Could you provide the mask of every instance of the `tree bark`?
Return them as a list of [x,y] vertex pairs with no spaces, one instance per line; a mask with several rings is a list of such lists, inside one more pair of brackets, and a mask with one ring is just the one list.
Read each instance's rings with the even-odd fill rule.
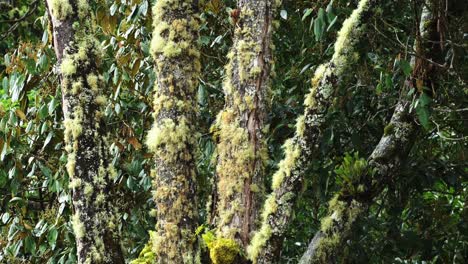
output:
[[439,35],[437,31],[437,18],[435,14],[440,7],[427,0],[423,10],[420,23],[420,35],[416,36],[415,46],[417,54],[412,60],[413,71],[411,76],[405,83],[405,87],[389,123],[386,127],[384,134],[367,161],[367,165],[359,177],[352,178],[352,186],[343,186],[341,191],[330,201],[328,216],[321,220],[321,228],[311,241],[307,250],[300,260],[299,264],[316,263],[339,263],[343,246],[349,237],[357,219],[365,214],[378,194],[385,188],[387,183],[398,175],[413,145],[420,130],[416,120],[415,111],[411,109],[412,99],[407,93],[410,87],[416,87],[417,81],[422,81],[426,87],[433,87],[436,74],[436,68],[423,58],[428,58],[434,61],[440,60],[442,52],[441,47],[433,44],[439,43]]
[[106,102],[104,82],[99,72],[100,51],[98,41],[93,37],[94,32],[88,1],[60,0],[47,0],[48,9],[53,27],[54,43],[55,52],[58,60],[62,91],[62,104],[64,115],[66,149],[68,153],[67,170],[71,180],[70,187],[73,192],[73,203],[74,213],[72,217],[73,227],[77,245],[78,263],[125,263],[119,243],[117,228],[118,218],[111,203],[112,181],[116,174],[115,169],[111,163],[108,150],[110,145],[108,133],[103,118],[103,107]]
[[334,54],[329,62],[318,67],[312,80],[312,87],[305,100],[305,113],[296,122],[296,134],[284,144],[285,157],[279,164],[279,168],[273,176],[272,193],[268,196],[263,207],[261,227],[255,234],[248,249],[249,258],[255,263],[273,263],[278,262],[284,236],[292,215],[292,210],[301,187],[305,170],[317,153],[320,140],[326,127],[326,116],[328,108],[332,105],[332,97],[341,81],[344,73],[351,69],[355,60],[355,50],[368,20],[372,17],[377,0],[360,0],[358,7],[344,23],[336,41]]
[[196,114],[197,110],[196,95],[200,70],[200,55],[197,45],[199,22],[197,0],[158,0],[154,6],[153,13],[154,28],[151,49],[156,65],[157,81],[155,85],[154,106],[154,124],[148,134],[147,141],[148,148],[154,153],[156,168],[152,171],[154,195],[157,211],[157,219],[156,230],[152,243],[157,263],[199,263],[199,251],[196,243],[195,232],[198,223],[195,164],[194,160],[197,134],[196,123]]
[[225,103],[224,109],[219,113],[216,123],[212,128],[219,141],[217,148],[217,166],[216,171],[217,181],[215,198],[213,202],[215,207],[212,224],[216,225],[216,235],[220,238],[234,240],[240,248],[246,247],[250,241],[252,231],[255,227],[259,209],[264,180],[264,168],[267,157],[267,148],[265,140],[265,121],[267,110],[267,98],[270,87],[270,79],[273,62],[272,55],[272,19],[278,3],[272,0],[257,0],[251,1],[239,0],[236,10],[232,11],[231,16],[235,28],[233,46],[228,54],[229,62],[226,66],[226,79],[224,83]]

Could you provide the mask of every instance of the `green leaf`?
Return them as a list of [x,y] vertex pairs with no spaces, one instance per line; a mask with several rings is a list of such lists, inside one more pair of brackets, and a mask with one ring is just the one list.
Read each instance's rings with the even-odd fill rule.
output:
[[304,15],[302,17],[302,21],[303,21],[312,13],[312,9],[308,8],[304,10]]
[[144,0],[142,4],[140,5],[138,13],[144,16],[146,16],[148,8],[148,1],[146,0]]
[[321,39],[325,30],[326,24],[325,18],[326,20],[325,11],[323,8],[320,8],[319,10],[317,19],[315,19],[314,24],[314,28],[315,40],[317,41],[321,40]]
[[38,112],[38,115],[39,119],[44,119],[47,115],[48,117],[48,108],[46,104],[42,105]]
[[416,112],[419,120],[421,124],[425,129],[429,129],[429,110],[425,107],[421,107],[423,106],[418,105],[417,109],[416,107]]
[[410,76],[411,74],[412,68],[409,62],[405,60],[401,60],[399,63],[400,68],[403,72],[406,77]]
[[52,115],[54,112],[57,105],[57,100],[55,98],[51,98],[53,99],[49,102],[48,107],[48,111],[49,115]]
[[44,142],[44,144],[42,148],[43,151],[45,148],[50,142],[54,134],[53,131],[50,131]]
[[5,212],[2,216],[2,220],[3,224],[6,224],[10,218],[10,214],[7,212]]
[[431,103],[432,99],[432,98],[427,95],[426,93],[422,93],[420,97],[419,98],[419,105],[423,107],[425,107],[429,105]]
[[112,6],[110,8],[110,15],[113,16],[114,16],[114,15],[116,12],[118,8],[118,3],[114,2]]
[[285,20],[287,20],[287,15],[288,17],[287,11],[283,9],[283,10],[280,11],[280,15],[282,19],[283,18]]
[[28,235],[25,239],[25,243],[24,244],[26,253],[27,252],[33,254],[35,254],[36,248],[36,243],[32,237],[30,236],[32,235]]
[[53,249],[55,248],[56,242],[58,236],[58,232],[56,228],[54,227],[52,227],[49,231],[47,237],[48,242],[49,244],[52,248]]

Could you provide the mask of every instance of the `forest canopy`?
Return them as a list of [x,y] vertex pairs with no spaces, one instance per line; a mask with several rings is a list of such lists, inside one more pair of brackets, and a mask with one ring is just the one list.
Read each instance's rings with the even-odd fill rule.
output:
[[394,263],[468,263],[468,2],[464,0],[129,0],[0,0],[0,263],[118,263],[147,264]]

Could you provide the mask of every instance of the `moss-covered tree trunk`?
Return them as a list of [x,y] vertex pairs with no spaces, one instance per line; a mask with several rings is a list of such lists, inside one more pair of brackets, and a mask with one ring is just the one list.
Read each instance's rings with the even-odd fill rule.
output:
[[216,259],[217,254],[213,248],[224,239],[236,242],[239,248],[234,251],[247,246],[251,238],[251,232],[255,228],[264,180],[264,168],[267,157],[267,147],[265,141],[265,122],[267,110],[267,99],[270,87],[270,76],[273,63],[272,50],[273,13],[280,1],[266,0],[256,0],[252,1],[240,0],[237,5],[237,9],[231,12],[234,30],[233,46],[228,55],[229,61],[226,67],[226,78],[223,85],[225,96],[225,106],[218,116],[217,121],[213,128],[219,142],[217,147],[216,192],[213,202],[213,223],[216,227],[216,236],[221,240],[213,242],[213,246],[210,250],[212,258]]
[[420,34],[417,34],[415,47],[417,56],[413,57],[412,63],[413,73],[406,81],[402,94],[389,123],[386,127],[383,135],[367,161],[360,161],[366,166],[361,166],[361,173],[352,177],[350,183],[342,187],[339,193],[330,201],[328,216],[321,221],[321,227],[310,243],[307,250],[301,259],[300,264],[315,263],[341,263],[343,248],[358,218],[363,216],[368,210],[375,198],[386,186],[389,181],[397,177],[405,161],[415,142],[420,129],[416,121],[415,109],[411,107],[414,95],[408,93],[411,88],[415,89],[421,83],[426,87],[434,88],[437,68],[428,61],[440,62],[442,51],[439,42],[439,36],[437,22],[437,11],[446,8],[427,0],[420,22]]
[[318,67],[312,80],[312,87],[305,100],[305,112],[303,116],[299,117],[296,123],[296,134],[284,144],[285,156],[279,164],[279,168],[273,176],[272,187],[272,192],[267,198],[263,207],[262,220],[261,226],[254,236],[248,249],[249,258],[255,263],[273,263],[278,262],[284,236],[292,216],[292,210],[300,190],[305,171],[307,167],[318,152],[319,143],[327,126],[326,121],[327,110],[332,106],[334,93],[342,80],[343,74],[352,69],[353,64],[356,60],[356,47],[359,42],[367,22],[375,12],[376,1],[370,0],[361,0],[349,18],[345,20],[336,40],[334,54],[329,62]]
[[154,105],[154,124],[147,138],[147,145],[154,154],[156,169],[152,172],[153,178],[154,199],[157,211],[157,220],[156,229],[152,243],[157,263],[195,263],[199,257],[195,239],[195,230],[198,224],[195,165],[194,160],[197,130],[195,116],[197,111],[196,98],[197,85],[201,66],[199,60],[200,54],[196,44],[198,35],[199,21],[197,0],[158,0],[153,9],[153,15],[154,27],[151,51],[155,61],[157,80],[155,84]]
[[108,135],[103,118],[103,106],[106,102],[104,82],[99,72],[100,46],[94,36],[93,23],[88,1],[84,0],[77,1],[67,0],[47,0],[48,9],[53,26],[54,46],[58,61],[62,90],[62,104],[64,115],[66,149],[68,153],[67,170],[71,180],[70,187],[73,192],[73,228],[77,245],[78,263],[124,263],[122,252],[118,241],[117,230],[118,219],[110,202],[115,200],[110,197],[112,190],[112,181],[116,173],[110,161]]

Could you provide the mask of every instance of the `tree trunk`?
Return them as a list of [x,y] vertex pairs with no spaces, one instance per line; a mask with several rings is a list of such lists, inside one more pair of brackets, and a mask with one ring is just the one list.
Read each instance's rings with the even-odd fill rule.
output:
[[60,76],[61,80],[65,131],[64,135],[68,154],[67,170],[71,180],[70,187],[73,191],[73,227],[77,245],[78,263],[125,263],[118,239],[117,230],[118,218],[111,203],[112,181],[116,173],[114,168],[110,161],[109,144],[109,138],[103,118],[103,106],[106,102],[103,79],[99,72],[99,44],[94,37],[93,23],[90,19],[91,14],[87,1],[47,0],[48,9],[53,27],[54,46],[60,67]]
[[[267,157],[267,148],[265,140],[265,121],[267,108],[267,98],[270,87],[270,79],[272,64],[272,34],[273,28],[272,24],[273,14],[277,7],[273,0],[256,0],[252,1],[240,0],[236,8],[231,14],[232,21],[235,28],[233,46],[228,54],[229,62],[226,66],[226,78],[224,82],[225,104],[224,108],[219,114],[213,129],[219,141],[217,148],[216,193],[212,202],[215,208],[213,212],[213,223],[216,227],[216,236],[221,239],[227,239],[235,242],[235,252],[247,246],[251,238],[251,232],[255,228],[264,182],[264,168]],[[211,246],[210,253],[213,259],[217,254]]]
[[197,45],[199,23],[198,10],[198,0],[175,1],[171,0],[158,0],[154,6],[153,13],[154,28],[151,49],[156,65],[157,81],[155,85],[154,106],[154,124],[148,135],[146,143],[155,156],[156,169],[152,171],[154,195],[157,211],[157,218],[156,231],[152,240],[153,250],[156,256],[156,263],[194,263],[199,262],[199,251],[196,244],[195,231],[198,224],[195,164],[194,159],[196,143],[196,121],[195,116],[197,111],[196,96],[199,75],[201,66],[199,60],[200,55]]
[[279,168],[273,176],[272,187],[273,191],[268,197],[263,207],[262,221],[260,229],[254,236],[248,249],[249,258],[255,263],[273,263],[278,262],[284,236],[292,216],[292,210],[301,187],[305,170],[317,153],[320,140],[326,127],[326,114],[328,109],[332,104],[332,98],[336,89],[341,82],[343,73],[351,69],[355,60],[355,50],[367,21],[372,17],[376,1],[370,0],[361,0],[357,9],[345,20],[336,40],[334,54],[331,60],[327,63],[318,67],[312,80],[312,87],[305,100],[305,114],[298,119],[296,125],[296,132],[293,138],[286,141],[284,145],[285,157],[279,164]]
[[[320,231],[316,233],[307,250],[300,260],[300,264],[313,263],[340,263],[342,249],[352,230],[357,219],[363,215],[368,210],[375,198],[385,187],[390,180],[398,175],[415,141],[420,128],[415,121],[416,117],[414,112],[411,108],[412,98],[407,93],[410,87],[406,86],[396,107],[390,122],[386,127],[382,138],[368,159],[367,165],[358,177],[354,176],[350,185],[343,186],[339,193],[330,201],[328,216],[323,219]],[[431,1],[426,1],[423,11],[420,24],[420,35],[416,36],[416,55],[412,61],[413,71],[411,77],[404,83],[414,88],[418,81],[422,81],[425,87],[433,87],[436,67],[423,58],[428,58],[434,61],[440,61],[441,47],[434,44],[440,41],[437,31],[437,11],[440,7],[433,5]]]

